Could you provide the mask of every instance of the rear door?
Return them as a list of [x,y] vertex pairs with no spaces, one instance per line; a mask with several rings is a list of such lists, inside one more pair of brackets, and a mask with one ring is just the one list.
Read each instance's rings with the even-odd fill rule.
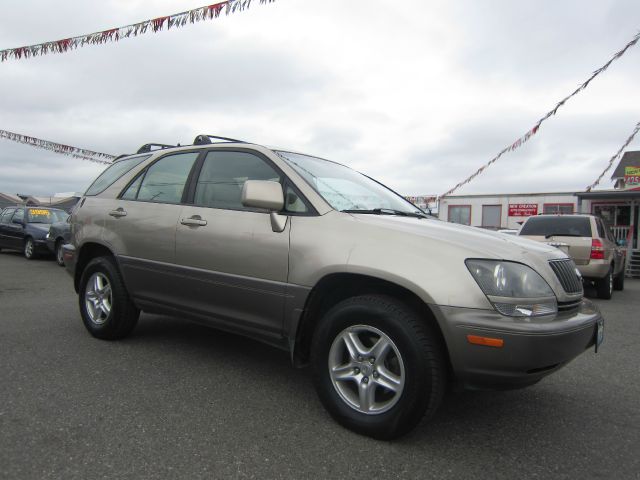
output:
[[197,179],[192,188],[192,205],[185,206],[177,227],[176,242],[176,263],[181,267],[181,283],[176,287],[185,301],[184,309],[210,318],[220,326],[257,332],[263,335],[276,337],[281,335],[288,269],[289,239],[290,221],[282,232],[273,232],[268,211],[245,208],[241,202],[241,193],[245,180],[263,180],[282,181],[282,176],[266,157],[250,150],[215,149],[208,152],[200,167]]
[[181,281],[175,274],[175,238],[176,226],[182,210],[186,184],[200,150],[165,155],[150,165],[135,177],[119,198],[111,203],[105,216],[104,240],[114,247],[130,294],[138,301],[168,306],[179,303],[175,296],[175,285]]

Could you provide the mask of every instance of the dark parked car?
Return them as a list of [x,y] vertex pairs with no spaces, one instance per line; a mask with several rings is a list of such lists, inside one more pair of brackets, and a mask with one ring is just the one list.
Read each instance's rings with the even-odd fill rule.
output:
[[54,223],[50,226],[49,231],[46,236],[46,242],[49,250],[55,254],[56,261],[60,266],[64,266],[63,249],[63,245],[69,242],[70,236],[70,228],[69,217],[67,214],[67,218],[63,221]]
[[62,210],[51,208],[15,206],[17,207],[6,207],[0,216],[0,249],[9,249],[22,251],[27,259],[34,259],[40,254],[45,254],[49,252],[47,247],[45,238],[51,224],[66,220],[68,214]]

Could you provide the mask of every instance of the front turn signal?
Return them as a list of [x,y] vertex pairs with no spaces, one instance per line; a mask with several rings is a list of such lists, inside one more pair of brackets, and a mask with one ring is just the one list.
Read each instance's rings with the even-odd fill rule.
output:
[[502,348],[504,344],[504,340],[502,339],[472,335],[467,335],[468,342],[472,344],[485,346],[498,348]]

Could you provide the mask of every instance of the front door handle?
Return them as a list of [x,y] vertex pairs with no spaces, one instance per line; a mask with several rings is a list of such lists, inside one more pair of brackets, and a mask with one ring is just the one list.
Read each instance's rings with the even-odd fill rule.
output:
[[194,215],[194,216],[188,218],[184,218],[179,222],[183,225],[190,226],[205,226],[207,225],[207,221],[203,219],[198,215]]
[[109,212],[109,215],[116,218],[123,217],[127,215],[127,213],[124,209],[120,207],[119,209],[113,210]]

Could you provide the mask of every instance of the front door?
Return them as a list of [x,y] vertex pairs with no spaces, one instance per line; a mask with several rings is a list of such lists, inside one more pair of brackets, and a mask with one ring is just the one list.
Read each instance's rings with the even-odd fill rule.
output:
[[10,232],[11,234],[11,220],[15,211],[15,208],[6,208],[0,216],[0,248],[11,248],[10,238],[11,240]]
[[24,249],[25,227],[25,208],[17,208],[10,221],[5,226],[6,243],[9,248],[20,250]]
[[193,195],[193,205],[184,206],[176,233],[176,262],[182,269],[182,282],[177,288],[185,301],[184,308],[196,314],[207,316],[221,327],[264,334],[274,337],[281,335],[288,268],[289,238],[289,221],[283,232],[273,232],[268,212],[245,208],[241,202],[242,188],[246,180],[281,180],[281,176],[263,157],[242,151],[215,150],[208,153],[197,178]]

